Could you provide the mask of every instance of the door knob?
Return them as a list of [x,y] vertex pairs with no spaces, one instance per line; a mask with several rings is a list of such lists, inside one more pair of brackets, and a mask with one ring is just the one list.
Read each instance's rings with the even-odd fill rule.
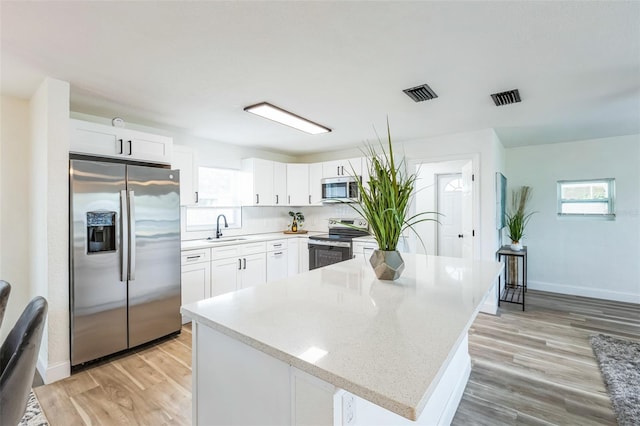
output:
[[458,238],[463,238],[463,234],[458,234]]

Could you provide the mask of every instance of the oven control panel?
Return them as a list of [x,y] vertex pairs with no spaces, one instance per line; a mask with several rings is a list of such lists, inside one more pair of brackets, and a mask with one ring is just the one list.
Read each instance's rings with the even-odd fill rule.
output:
[[368,222],[361,218],[330,218],[329,221],[329,228],[338,228],[342,227],[349,228],[356,227],[364,230],[368,230]]

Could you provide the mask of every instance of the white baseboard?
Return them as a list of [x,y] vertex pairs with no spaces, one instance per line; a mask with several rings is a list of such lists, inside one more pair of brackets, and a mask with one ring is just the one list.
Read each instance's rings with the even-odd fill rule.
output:
[[43,380],[44,384],[49,384],[60,380],[70,376],[70,362],[68,361],[58,363],[54,365],[48,366],[44,360],[39,356],[36,368]]
[[640,291],[636,293],[619,292],[606,289],[587,288],[578,286],[566,285],[531,280],[527,280],[527,285],[529,289],[564,294],[586,297],[617,301],[631,303],[636,303],[640,304]]

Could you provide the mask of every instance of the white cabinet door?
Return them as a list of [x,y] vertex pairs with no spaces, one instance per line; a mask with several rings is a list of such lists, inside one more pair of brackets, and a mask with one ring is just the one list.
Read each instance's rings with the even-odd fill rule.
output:
[[117,158],[122,156],[124,152],[124,138],[118,134],[119,128],[111,127],[94,123],[71,119],[70,122],[70,152],[74,153],[89,154],[101,156]]
[[242,189],[245,193],[243,197],[245,205],[258,205],[262,206],[275,205],[274,184],[274,161],[253,158],[242,160],[243,171],[247,176],[247,187]]
[[287,270],[288,268],[287,276],[292,276],[296,275],[300,273],[300,252],[299,254],[300,246],[300,238],[290,238],[287,243],[287,257],[288,255],[287,264]]
[[219,259],[211,261],[211,296],[214,297],[223,294],[235,291],[238,289],[238,281],[241,265],[241,260],[234,256],[233,258]]
[[273,205],[287,205],[287,164],[278,162],[273,162],[273,188],[274,196]]
[[257,254],[245,255],[242,259],[243,264],[242,267],[240,283],[239,288],[246,288],[266,283],[266,253],[259,253]]
[[[295,206],[304,206],[310,204],[309,168],[309,164],[287,164],[287,184],[288,200],[287,198],[288,205]],[[318,189],[320,185],[318,182]]]
[[151,162],[161,164],[171,164],[173,140],[168,137],[120,128],[112,127],[106,125],[70,119],[70,152],[146,162]]
[[267,282],[275,281],[286,278],[288,275],[288,250],[286,249],[270,252],[267,253]]
[[322,200],[322,195],[321,180],[323,177],[323,163],[313,163],[309,165],[309,189],[310,199],[309,204],[321,204]]
[[171,164],[171,160],[173,148],[171,138],[158,135],[154,135],[146,133],[131,130],[127,130],[125,136],[127,143],[125,146],[125,154],[131,159],[135,160],[166,164]]
[[371,242],[359,241],[355,241],[352,243],[353,247],[353,258],[360,258],[365,261],[369,261],[370,258],[374,250],[378,248],[376,241]]
[[185,265],[182,266],[181,282],[182,286],[181,291],[183,305],[196,302],[210,297],[210,281],[211,271],[209,262],[200,263]]
[[330,161],[322,163],[323,165],[323,177],[325,178],[347,176],[357,175],[361,175],[362,171],[362,159],[360,157],[356,158],[342,160]]
[[308,242],[309,242],[308,238],[301,238],[299,242],[299,256],[300,264],[299,269],[300,273],[309,272],[309,255]]
[[[211,281],[210,266],[210,249],[197,249],[195,250],[186,250],[181,252],[181,304],[183,305],[196,302],[210,297],[210,285]],[[190,321],[185,317],[183,317],[183,323]]]
[[175,145],[174,147],[172,161],[172,169],[176,169],[180,170],[180,205],[192,205],[198,203],[197,167],[195,161],[195,152],[192,148],[183,146]]

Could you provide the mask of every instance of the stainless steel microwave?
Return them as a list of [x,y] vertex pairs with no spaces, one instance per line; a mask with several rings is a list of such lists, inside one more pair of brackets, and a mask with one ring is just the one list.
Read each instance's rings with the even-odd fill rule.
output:
[[347,177],[343,177],[325,178],[321,180],[322,190],[322,201],[325,202],[339,201],[348,202],[359,202],[359,191],[357,181],[355,177],[349,176]]

